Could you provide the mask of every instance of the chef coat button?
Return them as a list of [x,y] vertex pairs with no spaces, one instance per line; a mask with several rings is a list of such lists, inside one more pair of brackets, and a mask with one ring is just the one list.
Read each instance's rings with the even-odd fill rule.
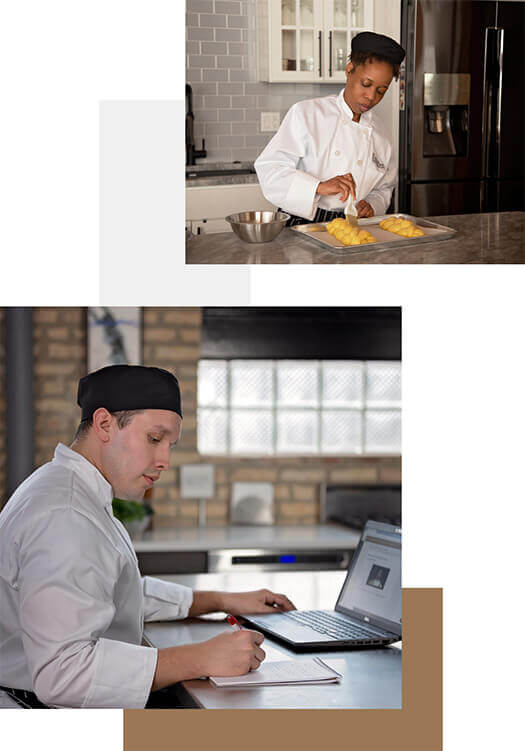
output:
[[335,152],[335,156],[339,156],[340,155],[340,151],[336,150]]
[[359,167],[362,166],[363,163],[362,160],[359,160],[358,159],[357,164]]

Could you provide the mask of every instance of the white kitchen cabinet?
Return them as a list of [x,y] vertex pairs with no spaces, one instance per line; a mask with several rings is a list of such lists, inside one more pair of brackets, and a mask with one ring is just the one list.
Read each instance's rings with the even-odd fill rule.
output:
[[186,187],[186,229],[190,230],[192,234],[210,234],[220,232],[231,231],[231,225],[225,221],[224,217],[230,214],[245,211],[258,211],[269,210],[274,211],[276,208],[266,200],[258,183],[206,186]]
[[365,30],[374,30],[374,0],[258,0],[258,67],[260,80],[272,82],[334,83],[346,81],[345,70],[353,36]]

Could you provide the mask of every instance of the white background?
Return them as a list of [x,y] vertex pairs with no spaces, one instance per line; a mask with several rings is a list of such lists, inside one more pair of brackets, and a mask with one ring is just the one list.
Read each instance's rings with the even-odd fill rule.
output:
[[[112,304],[155,305],[251,303],[255,305],[403,305],[403,454],[404,586],[444,587],[445,749],[517,749],[522,747],[523,659],[521,655],[523,514],[524,352],[523,267],[255,267],[250,270],[183,269],[183,174],[173,175],[157,159],[158,179],[138,183],[126,223],[115,228],[113,253],[121,254],[123,279],[99,278],[99,113],[101,101],[155,102],[183,100],[184,70],[183,1],[20,0],[1,3],[0,30],[0,167],[0,305]],[[121,749],[121,711],[23,712],[1,711],[2,740],[10,732],[19,749],[65,749]],[[134,237],[146,238],[151,214],[136,211],[142,196],[155,213],[154,238],[163,238],[162,254],[133,242]],[[126,252],[143,258],[143,274],[137,279],[125,273]],[[173,142],[164,144],[167,154],[183,149],[182,122],[174,122]],[[165,193],[168,181],[177,200],[170,206]],[[130,193],[129,174],[121,189]]]

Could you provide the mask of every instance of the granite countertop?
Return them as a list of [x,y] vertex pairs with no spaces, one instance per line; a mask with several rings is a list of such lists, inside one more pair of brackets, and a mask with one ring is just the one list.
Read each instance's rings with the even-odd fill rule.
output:
[[[231,163],[202,163],[190,166],[186,166],[186,188],[227,185],[250,184],[258,183],[258,178],[254,171],[254,167],[253,162],[235,162]],[[212,172],[212,171],[224,173],[213,176],[205,173]],[[226,174],[233,171],[237,174]]]
[[427,217],[431,221],[458,230],[453,238],[434,242],[418,243],[416,239],[404,242],[394,248],[374,251],[369,245],[357,250],[352,249],[347,255],[336,255],[320,247],[307,238],[299,237],[296,232],[285,228],[273,242],[259,244],[249,244],[242,241],[232,232],[193,236],[188,242],[186,250],[186,263],[191,264],[341,264],[364,263],[370,264],[387,263],[427,264],[444,263],[450,264],[525,263],[525,212],[503,212],[499,213],[473,214]]
[[153,551],[205,551],[227,549],[277,549],[281,548],[292,549],[329,549],[346,550],[356,548],[360,534],[352,529],[337,524],[272,526],[235,526],[191,528],[163,528],[140,534],[133,538],[134,549],[139,553]]

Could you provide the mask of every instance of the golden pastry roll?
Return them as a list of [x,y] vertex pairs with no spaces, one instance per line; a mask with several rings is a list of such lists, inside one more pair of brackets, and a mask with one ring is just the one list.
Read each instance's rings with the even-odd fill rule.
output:
[[423,236],[425,233],[410,220],[399,217],[391,217],[380,222],[380,227],[383,229],[407,238]]

